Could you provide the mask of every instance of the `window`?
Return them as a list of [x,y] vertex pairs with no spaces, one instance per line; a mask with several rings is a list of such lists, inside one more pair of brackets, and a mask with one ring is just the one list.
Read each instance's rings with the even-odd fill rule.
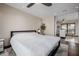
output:
[[68,24],[68,34],[73,35],[75,34],[75,24]]
[[70,35],[74,35],[75,33],[75,23],[66,23],[61,25],[61,29],[67,30],[66,31],[67,33],[65,34]]

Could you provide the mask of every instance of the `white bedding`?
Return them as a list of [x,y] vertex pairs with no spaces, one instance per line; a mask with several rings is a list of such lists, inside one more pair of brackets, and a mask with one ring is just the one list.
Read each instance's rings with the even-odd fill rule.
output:
[[54,48],[58,43],[60,39],[59,37],[55,37],[46,35],[40,35],[36,33],[20,33],[22,34],[17,34],[12,37],[10,42],[12,46],[13,50],[14,50],[17,56],[44,56],[49,54],[52,49],[54,49]]

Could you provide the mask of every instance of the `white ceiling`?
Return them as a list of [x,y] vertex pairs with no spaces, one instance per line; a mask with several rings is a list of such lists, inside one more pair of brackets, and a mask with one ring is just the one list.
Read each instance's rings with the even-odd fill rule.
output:
[[39,17],[50,16],[54,16],[63,15],[75,12],[78,10],[79,4],[77,3],[51,3],[54,4],[50,7],[44,6],[46,5],[40,4],[38,3],[29,8],[25,7],[29,4],[27,3],[7,3],[7,5],[14,7],[25,12],[33,15]]

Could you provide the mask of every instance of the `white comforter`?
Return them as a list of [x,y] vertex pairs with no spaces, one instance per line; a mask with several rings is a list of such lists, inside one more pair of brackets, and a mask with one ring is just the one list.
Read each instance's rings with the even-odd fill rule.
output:
[[10,42],[11,42],[12,47],[16,54],[16,55],[21,56],[44,56],[49,54],[52,49],[54,49],[54,48],[57,44],[60,39],[59,37],[56,37],[44,35],[40,35],[36,33],[20,33],[22,34],[17,34],[12,37]]

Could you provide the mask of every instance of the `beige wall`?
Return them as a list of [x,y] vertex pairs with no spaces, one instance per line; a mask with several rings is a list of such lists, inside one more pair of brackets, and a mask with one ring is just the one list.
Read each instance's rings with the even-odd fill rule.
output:
[[52,35],[54,35],[54,28],[55,30],[54,25],[55,27],[54,20],[54,16],[46,16],[42,18],[44,20],[41,22],[45,23],[46,27],[45,34]]
[[10,36],[10,31],[19,30],[27,30],[38,29],[41,23],[41,19],[32,15],[27,14],[21,11],[6,5],[2,5],[0,8],[0,23],[1,21],[0,26],[0,38],[4,38],[5,40],[5,45],[8,45],[9,40]]
[[76,33],[79,37],[79,10],[78,12],[78,21],[76,23]]
[[77,20],[76,25],[76,35],[78,35],[79,37],[79,20]]

